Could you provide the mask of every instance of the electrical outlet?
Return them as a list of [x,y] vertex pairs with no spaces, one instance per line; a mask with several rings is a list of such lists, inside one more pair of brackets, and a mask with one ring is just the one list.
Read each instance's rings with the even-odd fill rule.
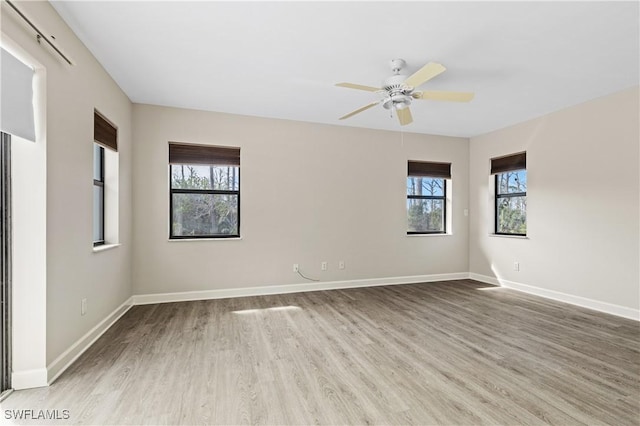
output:
[[299,272],[299,265],[297,264],[293,264],[293,272]]
[[328,263],[326,261],[322,261],[324,262],[321,262],[321,270],[326,271],[328,268]]
[[513,267],[514,271],[519,271],[520,269],[520,267],[519,262],[515,261]]
[[85,315],[87,311],[87,299],[85,298],[84,297],[81,301],[81,315]]
[[339,261],[338,268],[342,270],[343,269],[345,269],[345,262],[343,261]]

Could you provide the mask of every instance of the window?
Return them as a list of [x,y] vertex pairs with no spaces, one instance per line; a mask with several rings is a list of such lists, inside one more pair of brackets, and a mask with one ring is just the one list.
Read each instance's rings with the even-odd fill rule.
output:
[[104,215],[105,211],[104,206],[105,193],[104,182],[104,148],[98,144],[94,142],[93,151],[93,230],[93,242],[94,246],[105,244],[104,231]]
[[169,143],[170,180],[170,239],[191,238],[220,238],[239,237],[240,215],[240,149],[236,148]]
[[427,234],[446,233],[447,181],[451,176],[451,163],[441,163],[408,161],[407,196],[408,234]]
[[508,235],[515,235],[526,236],[527,232],[526,216],[527,186],[526,153],[521,153],[508,156],[492,159],[492,166],[491,170],[494,175],[495,185],[495,234]]
[[117,243],[117,208],[118,204],[117,199],[117,171],[118,167],[117,160],[117,129],[102,116],[94,110],[93,174],[93,247],[104,245]]

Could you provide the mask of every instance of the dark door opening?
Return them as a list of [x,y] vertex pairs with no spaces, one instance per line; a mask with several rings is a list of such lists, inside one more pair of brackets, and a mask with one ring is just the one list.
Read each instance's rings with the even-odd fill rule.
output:
[[11,160],[10,156],[11,150],[11,135],[1,132],[0,161],[0,346],[0,394],[11,388],[11,271]]

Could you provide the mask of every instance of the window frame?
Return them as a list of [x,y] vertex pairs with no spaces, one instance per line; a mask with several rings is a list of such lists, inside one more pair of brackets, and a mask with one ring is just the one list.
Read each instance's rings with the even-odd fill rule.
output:
[[[169,240],[202,239],[217,239],[240,238],[241,214],[241,197],[240,193],[241,177],[241,170],[240,165],[231,167],[237,167],[238,171],[237,177],[238,187],[238,191],[230,190],[200,189],[174,189],[172,186],[173,177],[172,167],[179,164],[169,164]],[[173,194],[196,194],[219,195],[237,195],[237,233],[233,234],[218,234],[196,235],[174,235],[173,228],[174,223],[173,206]],[[186,166],[205,166],[216,167],[215,164],[182,164]],[[225,166],[227,165],[216,165],[218,166]]]
[[[442,222],[443,226],[441,231],[411,231],[407,230],[407,235],[417,235],[440,234],[447,234],[447,181],[448,179],[443,177],[421,176],[407,176],[407,178],[413,177],[416,178],[443,179],[443,196],[423,195],[413,195],[407,194],[407,201],[411,199],[441,200],[442,200],[443,210],[443,215]],[[407,210],[407,219],[408,217],[408,208]]]
[[[100,155],[100,173],[99,180],[93,178],[93,187],[98,186],[102,188],[101,195],[101,209],[98,213],[100,218],[101,224],[100,234],[102,239],[92,241],[94,247],[100,246],[106,244],[105,233],[105,148],[101,145],[94,142],[93,150],[95,154],[95,149],[98,148]],[[95,170],[94,175],[95,177]]]
[[[506,173],[523,171],[527,172],[526,168],[510,170],[494,174],[494,189],[495,193],[494,202],[494,235],[519,236],[526,237],[528,233],[499,232],[498,228],[499,218],[499,204],[501,199],[509,198],[522,197],[527,197],[527,191],[521,192],[516,192],[504,194],[500,194],[499,189],[499,176]],[[525,223],[526,225],[526,218]]]

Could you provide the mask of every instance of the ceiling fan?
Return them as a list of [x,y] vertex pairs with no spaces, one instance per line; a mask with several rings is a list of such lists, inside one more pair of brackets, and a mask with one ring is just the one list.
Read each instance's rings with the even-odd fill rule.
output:
[[444,66],[438,63],[430,62],[409,77],[401,73],[402,69],[407,65],[403,59],[393,59],[390,63],[393,75],[384,80],[381,88],[349,83],[338,83],[336,86],[378,93],[382,98],[355,110],[341,117],[339,120],[343,120],[380,104],[386,109],[396,111],[401,126],[410,124],[413,120],[409,107],[413,99],[464,102],[470,102],[473,98],[475,93],[463,92],[439,91],[418,91],[414,89],[447,70]]

